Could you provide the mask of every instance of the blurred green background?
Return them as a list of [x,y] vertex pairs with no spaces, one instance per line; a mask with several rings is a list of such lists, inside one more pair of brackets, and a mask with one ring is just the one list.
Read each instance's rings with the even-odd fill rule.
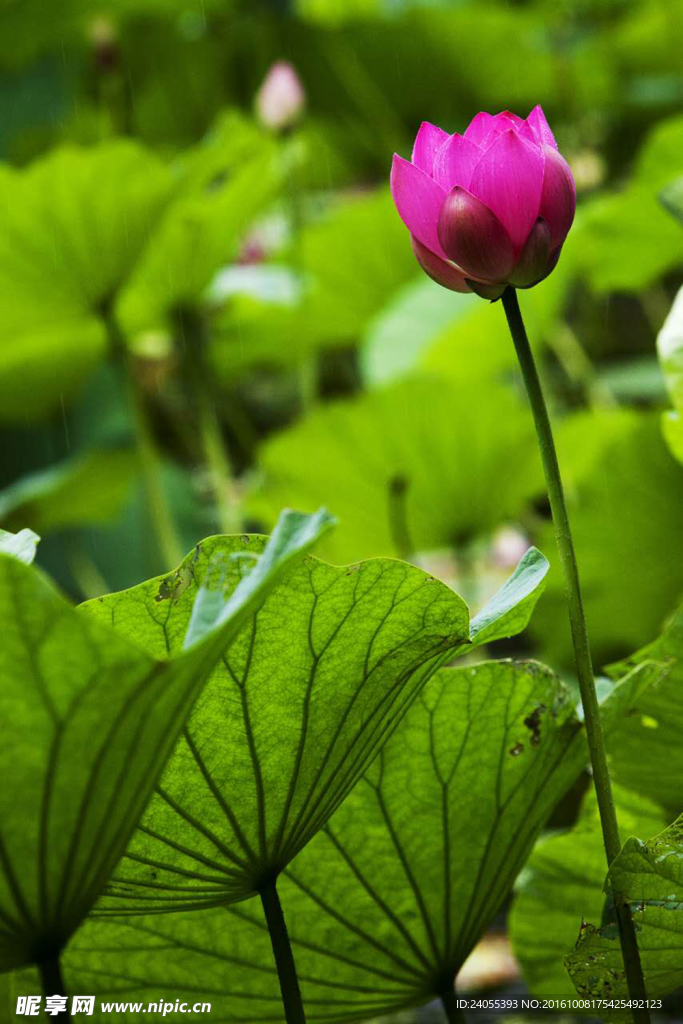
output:
[[[683,469],[663,436],[661,416],[670,404],[655,342],[680,283],[683,237],[676,183],[683,174],[683,2],[677,0],[536,0],[532,2],[397,0],[2,0],[0,19],[0,527],[41,533],[39,561],[76,600],[121,588],[168,568],[140,481],[132,387],[149,426],[182,551],[222,528],[268,530],[284,504],[310,510],[324,502],[342,521],[321,555],[339,563],[389,553],[408,557],[449,581],[478,607],[532,541],[554,560],[554,548],[532,429],[500,306],[441,290],[421,274],[387,191],[391,153],[408,154],[421,119],[461,131],[478,109],[528,111],[541,102],[577,180],[580,210],[556,272],[521,299],[557,417],[595,658],[600,667],[653,639],[683,591]],[[308,100],[298,124],[278,134],[258,122],[253,101],[268,69],[279,58],[293,62]],[[557,570],[524,642],[528,651],[570,674],[572,656]]]

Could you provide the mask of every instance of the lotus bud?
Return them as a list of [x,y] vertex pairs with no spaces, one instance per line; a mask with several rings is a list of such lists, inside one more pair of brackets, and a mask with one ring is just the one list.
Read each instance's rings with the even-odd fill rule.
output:
[[256,96],[256,112],[259,119],[266,127],[279,132],[287,130],[295,124],[302,112],[305,102],[305,92],[295,69],[289,62],[279,61],[272,65]]
[[458,291],[472,291],[491,300],[499,297],[508,285],[527,289],[545,278],[555,267],[575,214],[576,190],[571,170],[561,154],[542,110],[539,105],[524,119],[508,111],[493,116],[483,111],[474,118],[463,135],[450,135],[425,121],[419,130],[410,162],[395,154],[391,174],[391,190],[398,212],[410,232],[415,256],[427,274],[445,287]]
[[493,538],[490,552],[491,560],[496,567],[505,570],[510,570],[515,568],[530,546],[530,540],[522,531],[512,526],[504,526],[497,531]]

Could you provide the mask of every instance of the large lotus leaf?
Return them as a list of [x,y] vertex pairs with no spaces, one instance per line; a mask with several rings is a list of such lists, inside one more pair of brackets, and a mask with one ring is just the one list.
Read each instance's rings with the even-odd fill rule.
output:
[[126,280],[170,191],[170,176],[158,159],[131,141],[111,141],[90,149],[70,147],[58,150],[4,181],[2,200],[2,231],[0,235],[0,379],[3,395],[0,418],[28,420],[51,411],[105,354],[107,338],[99,316],[102,304],[110,299]]
[[659,359],[665,378],[670,398],[675,409],[664,414],[663,421],[664,434],[675,457],[683,464],[683,287],[678,293],[671,310],[658,337],[657,343]]
[[292,259],[303,278],[303,293],[295,303],[241,302],[234,306],[229,305],[217,319],[213,358],[217,371],[228,379],[247,365],[293,363],[320,347],[358,345],[369,318],[379,312],[396,289],[415,275],[416,265],[405,230],[387,188],[370,195],[344,202],[319,221],[305,227],[296,240]]
[[483,392],[469,385],[430,376],[409,377],[391,386],[352,400],[339,401],[314,411],[308,418],[267,442],[262,451],[263,490],[252,497],[252,510],[271,521],[281,503],[299,505],[321,498],[338,512],[341,526],[323,550],[334,560],[344,560],[353,550],[364,555],[398,553],[402,541],[416,551],[466,545],[521,514],[528,499],[542,487],[531,418],[525,405],[512,393],[491,383]]
[[[337,568],[312,558],[291,573],[214,671],[137,833],[109,888],[105,906],[111,913],[231,902],[251,895],[285,867],[323,825],[352,788],[437,666],[446,658],[525,625],[541,589],[547,563],[538,552],[530,553],[501,598],[471,624],[465,603],[446,586],[420,570],[397,560],[377,559]],[[84,612],[97,615],[159,655],[174,651],[184,636],[198,583],[222,561],[228,588],[245,557],[259,548],[256,539],[217,538],[204,542],[175,574],[85,605]]]
[[0,774],[11,782],[0,789],[0,972],[51,957],[60,950],[88,913],[124,849],[209,671],[258,608],[265,594],[330,523],[325,513],[310,518],[291,513],[283,517],[263,555],[226,602],[220,590],[200,590],[191,638],[198,641],[170,661],[157,659],[95,617],[83,615],[69,605],[39,571],[12,556],[0,554],[0,617],[3,623],[3,641],[0,651]]
[[[605,853],[596,799],[592,790],[586,797],[577,823],[572,829],[540,838],[518,881],[509,922],[510,937],[515,955],[521,966],[526,982],[533,995],[552,997],[575,996],[574,986],[564,966],[564,958],[575,943],[583,920],[601,921],[606,899],[604,888],[606,869]],[[650,836],[657,834],[665,825],[660,808],[645,798],[615,786],[615,799],[620,830],[623,836],[635,835]]]
[[[683,469],[671,456],[661,436],[658,415],[629,409],[580,414],[567,419],[558,432],[558,449],[565,478],[569,508],[582,581],[590,638],[596,666],[621,658],[657,635],[665,618],[678,603],[683,587],[683,561],[671,554],[680,550],[683,521]],[[546,657],[554,664],[573,665],[564,594],[558,573],[551,577],[548,590],[531,626]],[[554,553],[550,523],[539,535],[540,546]]]
[[[502,309],[490,306],[467,295],[451,295],[453,313],[450,319],[440,322],[441,300],[426,320],[436,320],[431,338],[427,339],[422,327],[422,344],[418,347],[393,318],[405,301],[410,313],[411,295],[398,295],[396,308],[387,310],[388,326],[379,318],[368,335],[364,364],[371,382],[395,375],[405,366],[405,360],[412,355],[419,367],[452,377],[457,382],[480,378],[480,388],[484,388],[488,379],[516,373],[516,357]],[[525,292],[522,301],[525,322],[534,346],[550,343],[556,333],[556,326],[563,309],[568,289],[573,279],[576,247],[571,234],[564,247],[560,263],[542,287]],[[390,339],[396,323],[395,352]]]
[[[628,839],[613,864],[610,873],[611,885],[629,902],[634,919],[647,991],[650,998],[666,995],[683,985],[683,818],[679,818],[667,829],[646,842],[634,837]],[[574,952],[565,959],[567,968],[579,994],[610,999],[628,996],[617,927],[612,921],[597,928],[590,923],[583,926]]]
[[119,305],[120,318],[130,331],[164,326],[175,309],[195,305],[219,268],[236,257],[238,245],[245,230],[263,208],[273,200],[295,157],[291,150],[281,148],[243,119],[233,115],[220,122],[206,141],[188,155],[179,169],[178,191],[155,230]]
[[0,522],[13,528],[22,523],[27,523],[43,535],[53,530],[75,525],[96,524],[111,521],[128,499],[132,481],[136,474],[137,462],[132,449],[120,448],[94,450],[24,477],[0,493]]
[[658,194],[683,168],[683,118],[679,116],[660,123],[654,128],[643,147],[627,187],[617,192],[597,197],[586,205],[575,229],[579,267],[596,291],[635,290],[648,287],[661,275],[679,265],[683,255],[683,236],[680,227],[659,202]]
[[[480,301],[475,294],[458,294],[442,288],[421,272],[418,276],[399,288],[377,315],[372,318],[366,328],[360,356],[364,382],[370,387],[381,387],[415,370],[438,338],[448,329],[475,321],[474,314],[481,309]],[[491,359],[488,347],[473,344],[462,367],[469,377],[472,373],[472,363],[477,366],[482,362],[488,369]],[[510,365],[504,345],[492,344],[502,364]]]
[[[310,1021],[357,1021],[427,1002],[448,989],[465,958],[502,905],[546,817],[587,761],[584,731],[561,680],[537,662],[502,662],[442,670],[432,678],[371,767],[322,831],[283,874],[279,885]],[[166,985],[182,998],[194,990],[212,994],[212,1011],[231,1021],[281,1021],[276,977],[260,907],[256,901],[227,908],[92,922],[74,939],[65,967],[71,988],[123,993],[138,990],[145,1000]],[[649,672],[641,668],[631,680],[613,690],[602,708],[607,729],[627,709]]]
[[369,196],[345,202],[324,219],[305,230],[300,241],[303,268],[311,277],[311,289],[305,308],[306,314],[328,340],[343,344],[357,341],[369,317],[380,309],[396,288],[415,274],[415,263],[406,232],[397,214],[388,189],[384,188]]
[[610,667],[611,674],[618,678],[638,665],[649,660],[660,661],[668,666],[668,670],[661,680],[646,691],[638,705],[637,713],[624,720],[614,734],[609,751],[614,777],[623,785],[649,798],[668,810],[670,818],[678,814],[683,804],[683,753],[681,742],[683,731],[683,607],[679,607],[660,637],[624,662]]

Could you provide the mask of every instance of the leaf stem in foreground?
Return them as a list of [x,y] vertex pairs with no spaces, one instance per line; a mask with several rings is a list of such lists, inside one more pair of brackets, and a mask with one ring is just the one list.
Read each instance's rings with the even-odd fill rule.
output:
[[[45,997],[60,995],[64,997],[68,996],[61,969],[59,953],[41,962],[37,965],[43,991]],[[65,1010],[60,1012],[60,1020],[64,1022],[72,1020],[68,1000]]]
[[146,503],[158,547],[166,570],[173,568],[181,562],[184,553],[165,491],[161,459],[150,423],[144,395],[132,363],[131,355],[115,315],[112,310],[105,310],[103,317],[113,353],[123,365],[130,406],[133,416],[136,443],[141,475],[145,493]]
[[[616,813],[608,767],[585,619],[578,569],[551,425],[538,373],[524,325],[515,289],[509,286],[503,294],[502,300],[534,419],[565,585],[576,668],[585,720],[586,733],[608,867],[620,852],[621,846]],[[615,900],[628,990],[631,999],[646,999],[646,991],[634,923],[628,905]],[[648,1009],[634,1010],[633,1019],[640,1024],[646,1024],[650,1020]]]
[[439,995],[449,1024],[465,1024],[466,1018],[464,1013],[459,1007],[457,1003],[457,997],[454,988],[450,988]]
[[275,959],[287,1024],[307,1024],[292,950],[287,928],[274,879],[259,890]]
[[216,503],[220,530],[226,534],[240,533],[242,526],[234,485],[232,468],[220,427],[216,405],[210,384],[210,373],[206,357],[206,327],[200,311],[188,308],[177,310],[176,320],[179,340],[183,347],[183,364],[187,369],[187,376],[197,417],[203,457],[211,477],[211,484]]

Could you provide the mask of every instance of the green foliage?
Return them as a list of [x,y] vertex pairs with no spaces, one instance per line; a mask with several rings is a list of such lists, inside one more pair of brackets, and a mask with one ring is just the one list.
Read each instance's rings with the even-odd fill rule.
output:
[[388,190],[383,188],[374,194],[340,203],[325,216],[304,228],[295,243],[292,260],[301,277],[302,296],[296,302],[251,301],[228,307],[217,319],[213,360],[219,374],[230,377],[246,365],[261,364],[279,365],[296,362],[314,349],[356,344],[369,318],[380,311],[398,287],[415,275],[415,263],[407,233],[397,216]]
[[[681,640],[683,457],[680,298],[653,346],[676,289],[681,257],[683,0],[529,0],[523,4],[438,0],[101,0],[5,0],[0,7],[0,518],[2,764],[11,783],[0,796],[0,951],[6,968],[43,958],[68,942],[68,988],[143,999],[203,991],[223,1020],[281,1020],[276,970],[258,900],[238,903],[279,878],[310,1020],[358,1020],[410,1011],[451,987],[452,976],[506,897],[555,804],[585,766],[582,717],[542,657],[575,686],[566,605],[556,558],[530,631],[519,638],[543,589],[549,564],[531,544],[556,551],[532,426],[501,307],[441,289],[421,274],[386,185],[393,150],[407,156],[421,119],[461,132],[478,109],[528,111],[540,99],[578,182],[578,215],[553,275],[519,296],[558,436],[595,665],[616,662],[598,682],[623,839],[634,833],[613,870],[636,907],[648,977],[659,991],[679,980],[679,831],[642,843],[680,812]],[[593,921],[571,963],[581,988],[622,982],[594,802],[588,797],[575,829],[541,838],[520,881],[511,934],[531,988],[549,995],[573,992],[563,961],[583,920]],[[272,61],[291,59],[308,97],[300,123],[282,135],[259,125],[255,94]],[[324,502],[341,518],[286,516],[268,545],[259,535],[203,538],[215,530],[268,529],[284,506],[312,508]],[[457,582],[475,606],[529,549],[510,579],[476,616],[450,588],[395,555]],[[14,1014],[13,995],[38,984],[36,972],[0,975],[0,1017]],[[496,641],[523,661],[442,666]],[[36,559],[71,596],[108,595],[75,610],[31,563]],[[325,555],[344,568],[302,557],[318,536]],[[194,552],[172,573],[175,547]],[[568,820],[566,799],[551,820]]]
[[[365,336],[361,357],[364,380],[370,388],[385,385],[413,370],[420,363],[420,358],[441,332],[456,319],[475,313],[479,299],[472,294],[468,295],[452,294],[422,274],[396,292],[392,299],[370,323]],[[472,373],[472,361],[468,361],[468,374]]]
[[[599,815],[594,794],[587,793],[577,824],[569,830],[544,837],[539,840],[518,881],[510,922],[510,935],[514,952],[520,963],[526,983],[534,995],[552,997],[575,996],[575,988],[564,966],[564,958],[575,943],[582,921],[601,920],[606,899],[604,888],[606,865]],[[617,789],[616,794],[617,812],[622,835],[652,836],[659,832],[666,822],[656,805],[626,789]],[[613,735],[619,741],[623,721]]]
[[680,738],[683,727],[683,608],[679,608],[660,637],[622,663],[611,667],[612,675],[619,678],[636,666],[650,660],[659,661],[667,666],[667,674],[644,694],[638,708],[638,713],[623,721],[614,737],[610,753],[615,776],[622,784],[660,804],[672,815],[678,813],[681,805],[680,779],[683,772],[683,754],[681,750]]
[[262,452],[263,490],[253,498],[252,508],[270,521],[283,504],[324,501],[337,510],[341,525],[324,549],[331,559],[344,561],[352,551],[362,555],[405,553],[399,546],[409,543],[411,552],[450,546],[465,547],[477,537],[485,536],[505,519],[519,517],[527,500],[540,488],[540,468],[533,444],[532,423],[522,403],[502,386],[490,384],[484,403],[475,388],[428,375],[408,379],[353,400],[335,403],[314,411],[307,419],[267,443]]
[[665,208],[675,216],[679,221],[683,220],[683,175],[664,188],[660,194],[660,199]]
[[[437,666],[460,651],[525,626],[547,569],[544,558],[534,551],[497,603],[471,624],[464,601],[432,577],[402,562],[376,559],[340,569],[309,558],[282,583],[213,672],[122,865],[108,889],[106,905],[110,913],[155,908],[160,898],[165,908],[208,905],[244,899],[284,869],[344,799]],[[130,636],[157,657],[172,654],[180,648],[204,581],[220,572],[223,592],[234,586],[242,565],[261,549],[262,542],[253,538],[218,538],[204,542],[174,574],[86,605],[83,610]]]
[[0,668],[3,733],[0,749],[2,775],[15,780],[22,798],[9,785],[0,792],[0,816],[3,826],[0,880],[0,972],[41,961],[59,953],[89,911],[124,850],[210,669],[258,608],[265,594],[331,523],[324,513],[311,518],[292,513],[284,516],[253,572],[242,579],[229,600],[212,601],[211,629],[188,650],[171,659],[155,658],[96,618],[79,613],[66,602],[39,571],[13,556],[0,555],[0,613],[4,626]]
[[[419,364],[428,370],[476,385],[486,390],[491,380],[514,372],[516,365],[514,348],[510,342],[501,307],[497,305],[492,308],[468,295],[453,295],[452,299],[453,315],[451,322],[439,327],[429,344],[418,354]],[[557,268],[542,288],[532,289],[524,293],[521,302],[527,328],[535,346],[553,338],[559,316],[563,308],[574,273],[576,248],[571,234],[565,245]],[[400,335],[397,340],[400,348]]]
[[0,240],[0,379],[3,391],[0,418],[29,421],[56,408],[64,397],[69,397],[106,352],[105,331],[101,321],[101,309],[121,287],[148,238],[150,228],[169,196],[170,178],[160,161],[134,142],[118,140],[88,150],[74,147],[60,149],[6,180],[2,198],[3,231]]
[[235,255],[239,238],[259,210],[273,199],[291,156],[239,117],[227,117],[216,128],[214,135],[187,156],[175,174],[155,156],[133,142],[113,141],[88,149],[74,147],[57,151],[20,174],[8,175],[3,197],[5,229],[0,247],[0,380],[7,395],[0,415],[13,421],[44,415],[73,393],[91,369],[105,356],[108,342],[104,314],[117,305],[126,331],[164,327],[175,308],[196,304],[217,269]]
[[577,226],[579,268],[597,291],[642,289],[655,282],[660,275],[678,266],[683,256],[683,235],[678,224],[664,210],[658,200],[658,192],[683,170],[683,118],[678,117],[662,123],[653,130],[639,156],[632,176],[626,187],[612,195],[597,198],[588,205]]
[[[612,885],[629,903],[638,931],[638,941],[648,994],[652,998],[674,992],[683,982],[683,928],[682,819],[678,819],[667,829],[646,842],[637,838],[629,838],[609,871]],[[614,923],[597,928],[588,923],[582,929],[575,951],[567,957],[567,968],[579,993],[606,998],[616,998],[627,995],[622,960]]]
[[236,257],[239,241],[258,213],[274,199],[294,155],[290,150],[282,149],[242,118],[235,115],[221,119],[206,140],[187,156],[179,168],[181,187],[175,200],[165,212],[136,268],[119,307],[123,323],[132,331],[166,326],[169,315],[179,308],[195,307],[218,268]]
[[[679,551],[683,494],[683,472],[662,442],[658,416],[629,409],[580,414],[567,420],[558,435],[559,451],[567,482],[571,516],[584,593],[589,630],[596,666],[651,640],[679,599],[683,586],[683,571],[670,552]],[[551,663],[571,664],[568,629],[559,573],[553,573],[547,595],[532,626]],[[540,544],[552,553],[552,532],[549,526],[540,533]]]
[[27,523],[43,535],[53,530],[75,525],[96,524],[113,520],[120,512],[129,496],[131,481],[136,471],[135,454],[129,449],[102,449],[89,452],[25,477],[0,493],[0,521],[12,528],[21,523]]
[[683,290],[679,292],[665,323],[658,336],[658,351],[660,363],[664,374],[668,390],[674,409],[664,414],[663,419],[664,434],[675,457],[683,464]]
[[[431,679],[375,762],[322,831],[285,871],[280,887],[302,983],[309,1021],[325,1020],[333,1006],[336,1020],[360,1020],[430,1001],[443,992],[504,900],[547,814],[579,773],[587,756],[582,727],[561,681],[539,663],[503,661],[441,671]],[[66,970],[70,983],[109,993],[117,976],[133,973],[141,945],[147,999],[171,976],[178,992],[214,977],[225,994],[216,1005],[245,1020],[260,1021],[271,1015],[277,992],[268,939],[258,907],[253,903],[211,911],[92,922],[70,947]],[[643,683],[635,678],[607,698],[603,711],[608,729],[620,703],[627,707]],[[233,985],[230,965],[241,965]],[[117,951],[104,957],[98,948]]]

